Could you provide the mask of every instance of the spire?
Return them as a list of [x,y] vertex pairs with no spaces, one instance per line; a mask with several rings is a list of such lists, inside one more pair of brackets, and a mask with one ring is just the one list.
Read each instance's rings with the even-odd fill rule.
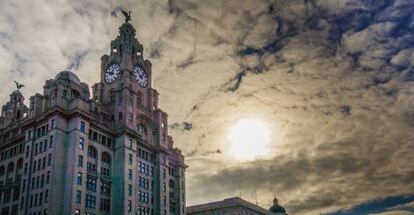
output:
[[278,205],[278,200],[275,194],[274,196],[273,203],[274,205]]

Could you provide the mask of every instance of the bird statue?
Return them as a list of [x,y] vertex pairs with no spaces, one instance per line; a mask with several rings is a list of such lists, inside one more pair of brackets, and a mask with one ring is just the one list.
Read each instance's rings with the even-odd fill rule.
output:
[[26,85],[21,84],[16,81],[14,81],[16,85],[17,89],[20,89]]
[[123,14],[125,17],[125,23],[129,23],[127,22],[131,21],[131,11],[127,12],[123,10],[121,10]]

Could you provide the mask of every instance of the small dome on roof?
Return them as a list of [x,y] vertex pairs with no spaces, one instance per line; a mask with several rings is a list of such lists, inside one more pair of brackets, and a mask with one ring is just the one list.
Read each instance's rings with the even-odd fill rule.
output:
[[65,81],[76,82],[74,83],[79,84],[81,83],[79,78],[72,72],[68,71],[63,71],[59,73],[58,73],[55,78],[57,80],[67,80]]
[[274,202],[273,207],[272,205],[269,209],[270,212],[275,213],[286,213],[286,212],[285,208],[279,205],[278,203],[278,199],[275,197],[273,201]]

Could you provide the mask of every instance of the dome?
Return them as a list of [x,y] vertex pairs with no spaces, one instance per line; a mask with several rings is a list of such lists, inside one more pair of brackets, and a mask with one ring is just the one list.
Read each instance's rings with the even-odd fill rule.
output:
[[278,204],[278,199],[275,197],[273,201],[274,204],[269,209],[270,212],[275,213],[282,213],[286,214],[286,212],[285,208],[284,208]]
[[282,206],[278,205],[273,205],[273,206],[269,208],[269,211],[273,213],[286,213],[285,207],[284,209]]
[[80,80],[73,72],[67,71],[63,71],[59,73],[58,73],[55,78],[57,80],[63,80],[73,82],[80,85]]

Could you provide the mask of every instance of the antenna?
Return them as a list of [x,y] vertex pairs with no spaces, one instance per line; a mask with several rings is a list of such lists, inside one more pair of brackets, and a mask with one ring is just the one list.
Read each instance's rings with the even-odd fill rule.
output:
[[257,191],[256,188],[254,192],[256,193],[254,193],[255,195],[255,199],[256,205],[258,205],[257,196]]
[[241,186],[241,182],[239,185],[239,197],[241,198],[242,197]]

